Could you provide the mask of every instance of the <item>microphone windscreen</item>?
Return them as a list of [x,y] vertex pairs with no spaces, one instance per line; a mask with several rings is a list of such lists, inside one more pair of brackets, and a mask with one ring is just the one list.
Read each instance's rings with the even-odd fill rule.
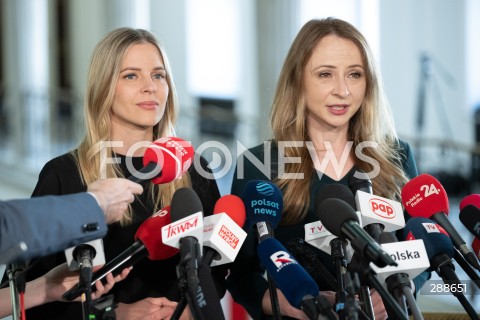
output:
[[280,242],[273,238],[267,238],[259,243],[257,249],[257,253],[263,265],[278,287],[291,305],[297,308],[301,308],[301,303],[303,298],[309,295],[316,298],[319,294],[319,289],[317,284],[309,274],[305,270],[283,246]]
[[363,171],[359,169],[358,169],[352,174],[348,175],[348,185],[354,194],[359,190],[372,194],[372,183],[368,175]]
[[242,228],[245,222],[246,218],[246,211],[245,206],[243,200],[239,197],[235,195],[229,194],[230,195],[225,195],[219,198],[216,202],[213,210],[213,214],[226,213],[236,224]]
[[167,206],[154,214],[140,225],[135,234],[135,240],[140,240],[147,250],[149,260],[162,260],[167,259],[175,255],[179,250],[170,246],[163,244],[161,228],[171,223],[170,210],[170,206]]
[[246,214],[246,226],[247,230],[250,229],[259,222],[267,222],[272,228],[276,228],[280,221],[281,215],[283,208],[283,196],[281,190],[272,182],[261,180],[250,180],[246,185],[241,198],[245,204]]
[[184,187],[176,190],[172,197],[171,206],[171,221],[174,222],[182,219],[190,215],[194,214],[198,212],[203,212],[203,206],[198,196],[194,190],[190,188]]
[[408,220],[404,229],[404,239],[409,240],[422,239],[424,243],[429,260],[441,253],[445,253],[451,258],[454,256],[454,248],[450,237],[446,231],[432,220],[425,218],[412,218]]
[[379,239],[379,243],[381,244],[392,243],[398,242],[398,240],[394,234],[390,232],[382,232],[380,235]]
[[480,238],[480,208],[476,206],[472,205],[467,205],[461,209],[459,215],[459,219],[466,228],[468,230],[477,237]]
[[461,211],[464,207],[465,207],[469,205],[476,206],[474,207],[480,208],[480,194],[472,194],[467,196],[462,199],[459,206]]
[[151,180],[155,184],[161,184],[170,182],[182,176],[188,169],[192,163],[192,161],[194,154],[194,150],[193,146],[181,138],[175,137],[163,137],[156,140],[145,150],[143,161],[144,167],[151,162],[157,163],[161,170],[161,175]]
[[324,186],[318,189],[315,196],[314,203],[314,208],[318,208],[323,201],[330,198],[334,198],[341,199],[355,209],[356,208],[355,199],[353,192],[346,186],[342,184],[337,183],[333,183]]
[[327,230],[333,234],[338,237],[343,237],[341,232],[342,226],[347,220],[353,220],[359,223],[359,219],[354,209],[346,202],[340,199],[334,198],[329,198],[322,201],[316,210],[317,216]]
[[447,194],[445,190],[438,180],[432,176],[427,174],[422,174],[408,181],[401,191],[402,202],[407,212],[413,217],[419,217],[428,218],[437,213],[441,212],[448,214],[449,210],[449,206]]

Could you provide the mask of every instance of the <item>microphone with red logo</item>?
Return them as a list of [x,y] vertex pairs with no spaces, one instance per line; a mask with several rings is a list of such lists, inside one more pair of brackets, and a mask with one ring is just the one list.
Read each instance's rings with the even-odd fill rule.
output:
[[134,182],[139,183],[143,181],[151,180],[155,184],[161,184],[170,182],[182,176],[188,169],[192,163],[192,159],[194,155],[194,149],[192,145],[183,139],[176,137],[163,137],[152,142],[145,152],[143,158],[143,163],[144,167],[132,174],[128,179]]
[[[91,282],[92,290],[96,290],[94,284],[98,281],[103,279],[110,272],[117,276],[123,269],[132,265],[147,256],[151,260],[163,260],[174,256],[179,250],[163,244],[162,235],[160,229],[171,222],[170,213],[170,206],[167,206],[154,214],[140,225],[135,235],[135,242],[128,248],[97,271],[93,273]],[[65,292],[63,298],[68,301],[72,301],[81,295],[81,291],[78,285]]]
[[417,217],[430,218],[443,227],[450,236],[454,245],[469,264],[480,271],[480,266],[479,262],[473,253],[468,247],[465,242],[457,231],[449,221],[447,215],[449,211],[449,205],[446,191],[437,179],[427,174],[421,174],[406,183],[401,192],[402,202],[408,213],[413,217]]
[[[208,306],[205,299],[205,294],[199,278],[199,266],[201,262],[203,237],[203,206],[197,194],[193,189],[184,187],[176,190],[172,198],[171,207],[171,218],[172,222],[169,225],[163,226],[161,230],[164,243],[180,250],[180,261],[177,267],[177,273],[180,291],[187,301],[194,319],[204,319],[202,307]],[[203,283],[212,282],[210,273],[205,273],[209,280],[203,280]]]
[[459,218],[462,223],[476,238],[480,239],[480,194],[471,194],[462,199],[460,203],[460,207]]
[[451,238],[445,229],[440,225],[429,219],[417,217],[409,219],[404,229],[404,236],[406,240],[422,239],[424,243],[425,247],[431,266],[428,270],[433,270],[443,279],[444,283],[452,287],[459,288],[459,290],[449,290],[460,302],[471,319],[480,319],[476,312],[463,294],[461,282],[455,272],[455,268],[451,260],[454,255],[455,249],[452,243]]
[[402,206],[400,202],[374,195],[372,191],[372,184],[367,174],[358,170],[355,174],[349,176],[348,182],[350,188],[355,194],[356,209],[361,213],[363,228],[378,242],[380,239],[380,235],[384,232],[391,232],[404,228],[405,222]]
[[245,210],[245,205],[240,197],[231,194],[223,196],[217,200],[214,207],[213,214],[204,218],[203,245],[203,254],[202,261],[210,266],[215,266],[233,262],[245,240],[247,234],[242,228],[245,222],[246,215]]

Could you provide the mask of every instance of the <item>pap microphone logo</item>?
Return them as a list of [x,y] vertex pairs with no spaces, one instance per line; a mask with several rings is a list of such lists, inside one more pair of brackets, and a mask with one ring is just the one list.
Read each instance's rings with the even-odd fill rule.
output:
[[265,196],[270,196],[274,194],[274,189],[270,184],[263,182],[261,182],[257,184],[256,187],[257,192]]
[[284,251],[278,251],[274,253],[270,256],[271,260],[277,268],[277,272],[278,272],[285,267],[289,265],[296,264],[297,264],[297,261],[291,257],[290,258],[290,254]]
[[379,216],[387,219],[391,219],[395,218],[396,215],[393,207],[387,202],[381,199],[375,198],[373,198],[369,200],[370,207],[373,213],[374,213]]

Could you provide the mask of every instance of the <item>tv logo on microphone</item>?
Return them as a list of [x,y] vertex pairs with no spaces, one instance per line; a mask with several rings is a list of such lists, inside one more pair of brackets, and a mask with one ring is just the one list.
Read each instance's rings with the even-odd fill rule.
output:
[[371,198],[369,202],[372,212],[383,218],[392,219],[395,217],[395,212],[393,207],[387,202],[381,199],[377,198]]
[[446,231],[444,228],[437,224],[424,222],[426,223],[422,223],[423,226],[425,230],[429,233],[442,233],[450,237],[450,236]]
[[178,224],[174,224],[174,223],[168,225],[166,229],[167,229],[167,238],[169,238],[189,231],[189,230],[197,228],[199,219],[197,215],[193,217],[188,219]]
[[298,264],[296,260],[289,256],[291,255],[285,251],[278,251],[274,253],[270,256],[271,260],[277,268],[277,272],[278,272],[285,267],[289,265],[296,264]]

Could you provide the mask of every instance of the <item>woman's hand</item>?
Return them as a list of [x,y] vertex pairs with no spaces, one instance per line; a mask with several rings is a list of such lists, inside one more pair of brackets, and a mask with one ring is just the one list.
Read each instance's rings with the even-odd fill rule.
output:
[[[64,263],[51,270],[46,274],[43,277],[45,281],[45,302],[62,301],[62,297],[64,293],[76,285],[79,281],[79,276],[78,272],[70,271],[66,263]],[[106,279],[107,283],[102,285],[102,281],[96,281],[95,285],[96,287],[96,291],[92,293],[91,298],[94,300],[109,292],[113,288],[114,284],[126,278],[132,268],[126,268],[118,275],[114,277],[111,273],[107,274]],[[101,268],[101,266],[97,266],[92,269],[95,271]],[[80,301],[79,297],[74,301]]]
[[[296,319],[309,320],[309,319],[303,311],[294,307],[288,302],[286,298],[281,291],[277,289],[278,303],[280,308],[280,312],[282,316],[288,316]],[[272,315],[273,311],[270,299],[270,292],[268,288],[263,296],[262,305],[263,313],[267,314]]]

